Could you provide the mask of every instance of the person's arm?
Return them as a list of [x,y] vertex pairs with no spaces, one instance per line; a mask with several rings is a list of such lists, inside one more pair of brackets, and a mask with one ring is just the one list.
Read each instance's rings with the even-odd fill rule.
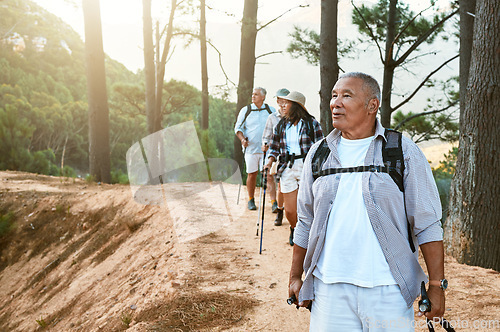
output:
[[240,111],[237,118],[234,129],[235,134],[241,142],[242,146],[247,147],[248,145],[248,141],[244,134],[243,122],[246,111],[246,107],[245,107],[240,110]]
[[266,147],[266,143],[268,146],[270,142],[271,141],[273,132],[273,126],[272,124],[273,122],[271,117],[274,115],[272,114],[267,118],[262,137],[262,151],[267,151],[268,147]]
[[280,136],[277,130],[277,126],[275,126],[273,130],[273,134],[272,134],[269,146],[268,161],[268,162],[265,167],[270,168],[273,162],[277,161],[280,151],[279,152],[280,146],[279,147],[280,141]]
[[429,277],[429,285],[427,293],[431,303],[431,311],[424,314],[420,313],[417,315],[421,316],[424,315],[431,320],[435,317],[442,318],[445,310],[445,291],[438,286],[439,281],[445,278],[444,273],[444,250],[442,241],[434,241],[425,243],[420,246],[426,264]]
[[[289,298],[294,294],[297,300],[299,297],[299,293],[303,283],[302,279],[303,269],[303,265],[307,250],[295,244],[294,244],[293,248],[292,263],[289,279]],[[302,307],[306,307],[310,304],[310,300],[302,301],[304,302],[297,303],[298,299],[295,303]]]
[[241,131],[237,131],[236,134],[236,136],[240,139],[242,146],[247,147],[249,144],[248,139],[245,137],[244,136],[242,132]]
[[[294,233],[294,242],[292,260],[292,265],[290,270],[289,283],[289,296],[294,295],[299,301],[299,293],[303,284],[302,277],[304,270],[304,263],[309,245],[309,239],[311,228],[314,218],[314,195],[312,189],[312,185],[314,181],[312,176],[311,161],[317,147],[313,146],[309,153],[304,160],[304,164],[301,175],[301,185],[299,189],[297,201],[297,224]],[[312,300],[302,300],[298,305],[302,307],[308,307]]]

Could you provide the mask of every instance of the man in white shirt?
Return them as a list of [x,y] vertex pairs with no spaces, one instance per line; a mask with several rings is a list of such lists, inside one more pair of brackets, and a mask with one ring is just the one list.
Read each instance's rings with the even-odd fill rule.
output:
[[437,190],[429,164],[420,149],[409,139],[402,135],[400,143],[404,162],[402,189],[384,168],[391,170],[383,161],[383,146],[387,141],[386,132],[376,117],[380,101],[380,87],[374,78],[362,73],[348,73],[341,76],[332,90],[331,110],[334,129],[321,144],[328,144],[329,154],[321,168],[324,176],[313,176],[313,159],[320,143],[314,145],[305,160],[298,197],[298,221],[294,236],[293,255],[288,294],[298,298],[297,305],[307,307],[312,303],[310,331],[414,331],[414,314],[412,304],[419,294],[421,281],[428,281],[419,264],[415,243],[421,247],[429,275],[429,296],[433,310],[424,314],[429,319],[442,317],[445,309],[444,290],[448,284],[444,276],[444,257],[441,222],[441,207]]

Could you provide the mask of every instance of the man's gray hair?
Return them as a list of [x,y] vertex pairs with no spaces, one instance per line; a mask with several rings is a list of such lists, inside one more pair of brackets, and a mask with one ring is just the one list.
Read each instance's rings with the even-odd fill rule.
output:
[[265,88],[261,87],[255,87],[254,90],[260,90],[262,95],[265,96],[266,96],[267,92]]
[[363,80],[364,84],[369,90],[371,94],[371,95],[369,99],[377,98],[380,102],[381,100],[381,94],[380,87],[377,81],[371,76],[367,74],[360,72],[347,72],[349,73],[342,74],[339,78],[339,79],[346,78],[358,78]]

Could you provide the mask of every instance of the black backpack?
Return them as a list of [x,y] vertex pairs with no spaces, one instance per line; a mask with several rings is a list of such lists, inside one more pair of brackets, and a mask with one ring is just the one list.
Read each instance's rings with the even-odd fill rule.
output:
[[[307,136],[311,139],[312,142],[314,142],[314,133],[313,116],[308,117],[304,118],[305,128]],[[283,117],[278,123],[276,126],[277,133],[280,134],[286,128],[287,120]]]
[[[242,123],[242,124],[245,123],[246,120],[249,115],[252,111],[260,111],[262,108],[257,109],[253,110],[251,107],[251,104],[249,104],[248,106],[247,104],[247,109],[243,120]],[[270,109],[269,105],[266,103],[265,102],[264,106],[268,113],[269,114],[273,113],[272,112]]]
[[[382,152],[384,166],[379,165],[361,166],[345,168],[333,168],[322,170],[323,165],[331,152],[326,142],[326,137],[322,140],[312,159],[312,172],[314,180],[322,176],[340,173],[365,172],[379,172],[388,173],[396,184],[401,192],[404,194],[403,176],[405,167],[402,146],[402,134],[397,131],[389,129],[385,129],[384,135],[387,141],[383,141]],[[408,224],[408,231],[409,241],[412,252],[415,252],[415,247],[412,238],[410,225]]]

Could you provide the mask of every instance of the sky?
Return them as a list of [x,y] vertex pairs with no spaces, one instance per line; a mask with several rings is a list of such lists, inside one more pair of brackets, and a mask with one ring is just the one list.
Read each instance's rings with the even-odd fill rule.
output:
[[[104,50],[112,58],[122,63],[129,69],[135,72],[144,66],[142,46],[142,0],[100,0]],[[267,89],[268,94],[266,102],[275,107],[274,92],[283,87],[302,92],[306,97],[306,108],[319,119],[319,97],[320,83],[319,68],[308,64],[302,59],[292,59],[287,52],[263,57],[257,60],[254,83]],[[320,0],[259,0],[258,22],[263,25],[288,10],[297,6],[307,4],[308,8],[295,8],[257,34],[256,56],[273,51],[284,51],[290,42],[289,34],[295,25],[319,31],[320,21]],[[230,80],[235,83],[238,81],[241,22],[244,0],[207,0],[207,4],[214,9],[207,10],[207,36],[222,54],[221,62]],[[193,43],[186,47],[186,41],[181,39],[174,41],[175,49],[166,67],[166,80],[173,79],[185,81],[199,89],[201,88],[200,50],[199,43]],[[79,0],[35,0],[35,2],[62,19],[70,25],[84,38],[83,15]],[[339,60],[341,67],[347,71],[363,71],[372,75],[381,83],[383,74],[378,53],[375,48],[358,50],[359,58]],[[209,47],[208,54],[209,93],[216,95],[221,92],[219,87],[227,82],[220,67],[218,53]],[[339,38],[348,39],[357,38],[356,28],[350,23],[351,5],[349,0],[339,0]],[[420,83],[411,75],[403,73],[395,82],[395,91],[402,94],[412,90]],[[458,45],[455,50],[447,46],[439,54],[421,62],[421,66],[433,68],[458,52]],[[167,21],[169,12],[167,5],[171,2],[153,0],[153,20]],[[447,77],[458,74],[458,59],[441,73],[441,77]],[[430,0],[412,0],[408,1],[414,10],[419,11],[428,6]],[[176,22],[184,26],[198,27],[195,18],[176,17]],[[414,111],[423,111],[421,106],[429,94],[417,96],[413,105]],[[229,100],[236,101],[236,88],[232,85]],[[357,5],[363,3],[372,4],[376,1],[357,1]],[[441,0],[443,9],[447,1]]]

